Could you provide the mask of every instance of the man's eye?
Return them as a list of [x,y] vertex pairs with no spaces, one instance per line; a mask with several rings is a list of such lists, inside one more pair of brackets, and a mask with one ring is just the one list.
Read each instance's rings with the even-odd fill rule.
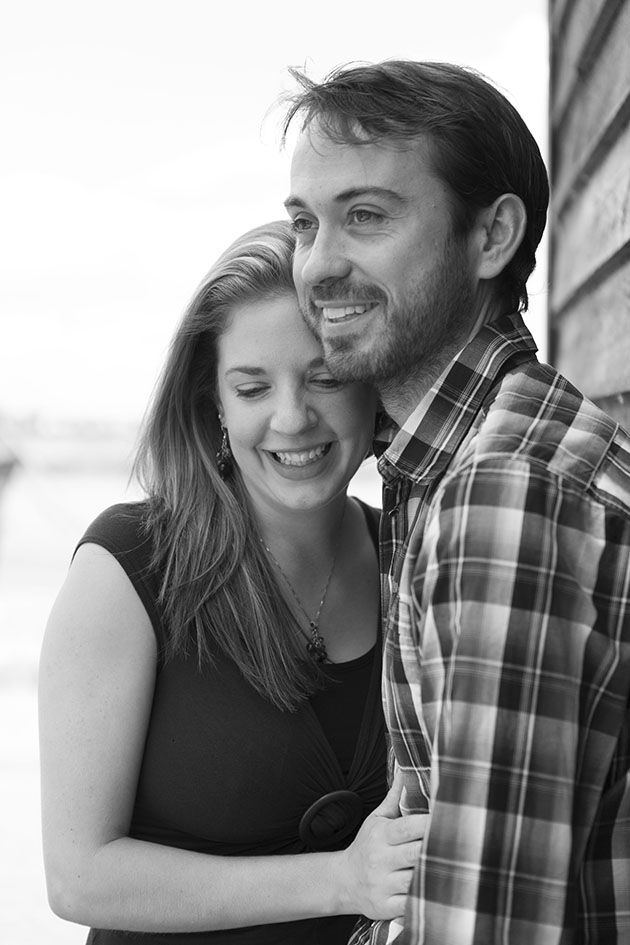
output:
[[350,216],[353,222],[361,224],[364,223],[370,223],[379,222],[383,219],[383,215],[371,210],[363,209],[358,209],[350,212]]
[[292,229],[297,233],[302,233],[307,231],[311,229],[314,225],[313,221],[307,218],[301,217],[297,217],[293,219],[292,218],[291,223]]

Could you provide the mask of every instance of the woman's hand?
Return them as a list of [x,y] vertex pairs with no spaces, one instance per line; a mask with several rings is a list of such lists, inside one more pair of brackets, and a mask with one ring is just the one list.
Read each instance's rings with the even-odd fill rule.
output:
[[417,814],[401,817],[399,807],[403,781],[398,773],[392,787],[383,801],[365,820],[352,844],[342,854],[339,881],[344,903],[341,912],[360,913],[374,919],[391,919],[402,916],[414,866],[418,861],[429,814]]

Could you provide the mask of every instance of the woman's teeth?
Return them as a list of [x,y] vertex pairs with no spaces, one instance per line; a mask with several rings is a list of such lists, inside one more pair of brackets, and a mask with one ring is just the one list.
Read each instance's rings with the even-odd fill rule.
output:
[[330,444],[324,444],[308,451],[274,452],[273,455],[281,464],[291,466],[304,466],[322,457],[328,450]]

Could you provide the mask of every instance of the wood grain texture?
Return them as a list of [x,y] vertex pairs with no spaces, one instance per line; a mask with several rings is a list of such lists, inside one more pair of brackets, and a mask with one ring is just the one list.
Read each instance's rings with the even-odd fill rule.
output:
[[576,386],[624,425],[630,427],[630,0],[550,0],[550,116],[552,193],[549,277],[549,359]]
[[630,241],[630,126],[628,125],[612,147],[595,173],[590,176],[581,189],[580,195],[559,214],[555,211],[553,217],[553,249],[551,263],[551,284],[550,301],[552,311],[560,315],[575,294],[585,290],[587,282],[604,277],[613,260],[621,254],[622,259],[625,248]]
[[[603,158],[610,143],[627,122],[630,105],[630,5],[627,1],[621,5],[615,0],[615,18],[607,17],[608,31],[597,49],[597,55],[587,66],[582,49],[574,53],[578,63],[571,68],[571,59],[565,63],[565,74],[575,73],[573,93],[568,108],[558,117],[557,88],[553,87],[552,108],[552,162],[557,189],[555,195],[557,206],[561,209],[566,201],[574,198],[575,193]],[[561,82],[562,72],[556,81]]]
[[630,391],[630,258],[624,265],[587,294],[561,317],[554,322],[552,329],[555,367],[593,400],[612,397],[619,392]]
[[554,99],[551,110],[552,124],[558,125],[575,91],[577,84],[588,69],[589,63],[584,53],[596,24],[602,15],[602,10],[610,0],[572,0],[571,2],[559,5],[554,3],[552,8],[562,7],[562,12],[552,16],[550,25],[551,35],[551,72],[554,89]]

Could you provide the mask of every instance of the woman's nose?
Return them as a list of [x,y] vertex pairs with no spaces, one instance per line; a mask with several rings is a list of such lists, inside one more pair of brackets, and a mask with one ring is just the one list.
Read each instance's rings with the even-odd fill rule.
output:
[[278,399],[271,421],[271,426],[274,431],[288,435],[295,435],[317,424],[316,410],[309,403],[307,397],[300,395],[284,395]]

